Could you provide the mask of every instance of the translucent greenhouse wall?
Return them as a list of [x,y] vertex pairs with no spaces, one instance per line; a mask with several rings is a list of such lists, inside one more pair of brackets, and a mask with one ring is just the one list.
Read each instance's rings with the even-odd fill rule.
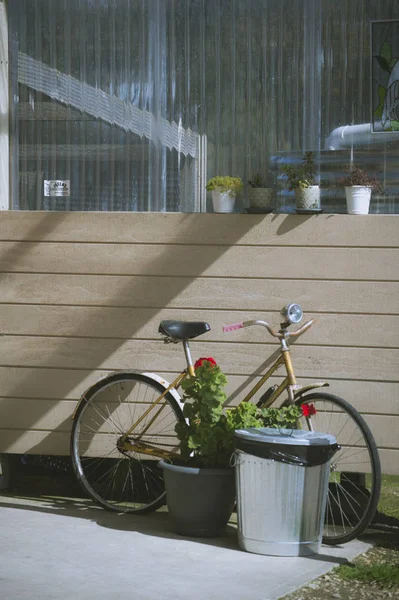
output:
[[[284,187],[280,166],[287,161],[299,161],[304,150],[314,150],[324,186],[322,200],[325,211],[346,212],[342,190],[332,186],[350,159],[381,173],[386,192],[373,201],[372,212],[398,213],[399,172],[399,132],[372,134],[366,129],[371,120],[371,68],[370,21],[399,19],[398,0],[165,0],[14,0],[9,3],[10,68],[12,107],[11,133],[12,206],[19,209],[133,211],[174,211],[195,212],[208,209],[204,187],[207,179],[215,174],[241,176],[245,183],[259,171],[275,180],[278,189],[277,210],[288,213],[294,210],[293,194]],[[44,181],[69,181],[67,195],[44,195]],[[347,130],[343,136],[338,127],[360,125],[364,128]],[[246,189],[237,209],[241,211],[246,204]],[[396,58],[394,43],[391,60]]]

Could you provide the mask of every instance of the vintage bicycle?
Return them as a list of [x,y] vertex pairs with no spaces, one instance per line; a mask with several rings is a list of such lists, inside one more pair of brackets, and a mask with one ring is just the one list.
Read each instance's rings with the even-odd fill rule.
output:
[[[210,328],[208,323],[165,320],[158,325],[166,343],[182,343],[187,365],[171,384],[158,374],[133,370],[114,372],[99,380],[83,394],[74,413],[71,437],[71,453],[74,470],[84,489],[95,502],[108,510],[139,514],[154,511],[166,502],[162,470],[158,466],[159,459],[178,459],[179,444],[175,431],[176,422],[183,420],[182,403],[178,390],[184,378],[195,375],[189,344],[190,340],[208,332]],[[282,311],[284,321],[277,331],[263,320],[253,320],[226,326],[223,331],[228,332],[251,326],[262,326],[279,341],[280,347],[278,358],[247,394],[243,401],[255,400],[259,407],[269,407],[282,397],[281,406],[294,403],[310,407],[298,426],[334,435],[341,448],[331,461],[329,488],[323,533],[323,543],[340,544],[355,538],[368,526],[375,512],[379,498],[381,482],[381,471],[378,451],[369,427],[355,408],[344,399],[319,390],[329,384],[319,381],[302,387],[297,382],[292,363],[289,341],[301,335],[311,327],[315,320],[309,321],[295,331],[288,331],[289,326],[300,323],[303,313],[299,304],[288,304]],[[260,397],[258,393],[267,381],[281,367],[285,367],[285,376],[281,383],[268,388]]]

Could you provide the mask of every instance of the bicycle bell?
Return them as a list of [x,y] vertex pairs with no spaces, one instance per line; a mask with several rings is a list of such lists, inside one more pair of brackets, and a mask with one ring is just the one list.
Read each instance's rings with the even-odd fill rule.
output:
[[280,314],[290,323],[293,324],[299,323],[302,319],[303,313],[302,309],[300,305],[295,303],[292,303],[287,305],[282,309]]

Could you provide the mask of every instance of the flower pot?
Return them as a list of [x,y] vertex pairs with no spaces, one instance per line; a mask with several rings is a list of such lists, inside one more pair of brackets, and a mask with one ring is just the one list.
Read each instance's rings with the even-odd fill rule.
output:
[[257,209],[262,210],[271,209],[272,211],[274,204],[274,188],[249,188],[248,193],[249,204],[251,209]]
[[304,188],[299,188],[295,189],[296,205],[297,209],[307,210],[311,210],[320,209],[320,187],[317,185]]
[[233,468],[221,469],[203,469],[174,465],[161,461],[160,465],[163,469],[168,509],[173,522],[175,531],[180,534],[197,537],[216,537],[223,533],[234,508],[235,500],[235,481]]
[[228,192],[221,192],[213,189],[212,194],[213,208],[214,212],[219,213],[231,213],[234,211],[235,197]]
[[363,186],[351,186],[349,187],[345,187],[346,200],[347,204],[347,210],[348,214],[368,214],[369,210],[371,195],[371,188]]

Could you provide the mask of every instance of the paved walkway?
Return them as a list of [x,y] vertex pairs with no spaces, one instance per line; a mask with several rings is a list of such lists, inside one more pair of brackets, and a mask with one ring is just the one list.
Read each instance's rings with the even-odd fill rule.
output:
[[321,554],[313,557],[292,557],[284,558],[255,555],[240,551],[237,546],[235,526],[229,526],[227,534],[220,539],[187,539],[174,534],[170,526],[167,513],[161,512],[142,517],[113,514],[90,506],[83,502],[62,498],[35,499],[19,498],[5,494],[0,496],[1,555],[0,564],[0,599],[6,600],[116,600],[128,598],[134,600],[275,600],[368,549],[369,545],[359,541],[352,542],[341,547],[322,546]]

